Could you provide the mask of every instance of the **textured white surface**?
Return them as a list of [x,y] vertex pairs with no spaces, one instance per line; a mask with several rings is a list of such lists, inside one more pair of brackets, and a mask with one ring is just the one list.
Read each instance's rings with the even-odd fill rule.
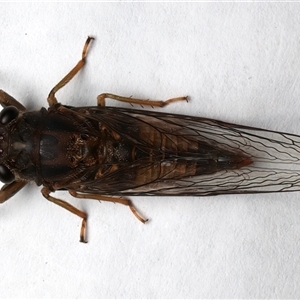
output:
[[[31,110],[46,105],[46,98],[49,91],[79,59],[82,47],[87,35],[94,35],[96,39],[90,50],[87,67],[70,84],[57,94],[58,100],[69,105],[94,105],[97,93],[106,92],[157,99],[189,94],[191,103],[178,103],[163,110],[203,116],[246,125],[296,133],[300,133],[299,117],[300,75],[300,6],[296,3],[170,3],[56,4],[0,3],[0,88],[9,93]],[[140,224],[124,206],[88,201],[75,201],[63,193],[58,193],[59,197],[68,199],[89,213],[88,244],[79,244],[80,219],[44,200],[37,187],[31,185],[0,207],[0,293],[2,298],[16,297],[101,298],[213,298],[300,298],[300,193],[265,195],[241,195],[204,198],[134,198],[134,203],[151,221],[146,225]]]

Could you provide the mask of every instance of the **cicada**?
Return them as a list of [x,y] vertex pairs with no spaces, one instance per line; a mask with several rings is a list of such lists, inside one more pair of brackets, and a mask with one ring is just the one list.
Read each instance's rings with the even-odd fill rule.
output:
[[54,197],[50,194],[61,189],[67,191],[74,197],[114,202],[126,205],[141,222],[147,222],[136,210],[128,196],[205,196],[223,194],[284,192],[300,190],[300,136],[227,123],[211,119],[158,112],[105,106],[105,99],[108,98],[133,104],[162,107],[177,101],[186,101],[187,97],[174,98],[164,101],[152,101],[119,96],[114,94],[102,94],[97,97],[97,106],[83,107],[73,107],[60,104],[55,97],[56,92],[67,84],[78,72],[84,66],[89,45],[93,38],[88,36],[83,49],[82,57],[75,67],[50,91],[48,98],[49,109],[42,108],[38,111],[29,111],[20,103],[4,91],[0,91],[0,104],[4,107],[0,114],[0,179],[4,184],[0,192],[0,203],[5,202],[20,190],[29,182],[33,182],[42,187],[41,192],[45,198],[82,218],[80,241],[85,243],[85,234],[87,214],[63,200]]

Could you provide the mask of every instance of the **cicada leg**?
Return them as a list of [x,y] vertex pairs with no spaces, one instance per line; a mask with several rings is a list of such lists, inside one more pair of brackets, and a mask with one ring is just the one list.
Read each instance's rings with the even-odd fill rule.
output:
[[28,183],[25,181],[14,181],[14,182],[7,184],[6,184],[1,187],[0,194],[0,203],[3,203],[12,197],[26,185]]
[[49,104],[49,106],[51,106],[57,103],[57,100],[55,96],[56,92],[66,85],[82,68],[85,64],[87,53],[88,47],[90,43],[94,38],[92,37],[88,37],[85,43],[82,53],[82,57],[81,59],[73,69],[57,84],[53,87],[48,96],[48,98],[47,100]]
[[87,215],[85,212],[81,211],[67,202],[57,198],[50,196],[50,192],[51,192],[48,188],[44,187],[43,187],[41,191],[43,196],[48,200],[60,206],[74,214],[82,218],[82,223],[80,231],[80,242],[86,243],[85,237],[86,225],[87,219]]
[[169,99],[164,101],[162,100],[150,100],[134,98],[130,97],[126,97],[108,93],[102,93],[104,94],[100,94],[97,98],[97,105],[100,106],[105,106],[105,99],[108,98],[115,100],[132,104],[138,104],[142,106],[145,105],[153,107],[155,106],[159,107],[163,107],[171,103],[178,101],[188,101],[188,96],[178,97]]
[[0,104],[2,107],[13,106],[14,106],[21,111],[25,111],[26,109],[23,105],[11,96],[2,90],[0,90]]
[[93,199],[101,201],[106,201],[115,203],[119,203],[128,206],[138,220],[144,223],[148,221],[148,219],[143,219],[145,218],[141,217],[132,203],[131,200],[128,199],[123,197],[118,198],[110,196],[105,196],[97,194],[87,193],[88,194],[80,193],[79,193],[73,190],[69,190],[69,192],[73,197],[87,199]]

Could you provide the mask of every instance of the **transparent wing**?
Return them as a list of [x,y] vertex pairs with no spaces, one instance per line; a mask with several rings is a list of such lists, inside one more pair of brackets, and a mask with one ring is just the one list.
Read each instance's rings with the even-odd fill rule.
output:
[[[240,193],[256,193],[296,191],[300,190],[300,137],[296,135],[254,128],[221,122],[216,120],[155,112],[109,107],[74,108],[73,109],[90,117],[123,136],[138,146],[148,147],[168,152],[172,152],[174,160],[184,159],[188,161],[204,161],[216,148],[240,156],[248,158],[252,161],[240,167],[230,168],[225,167],[208,174],[185,172],[178,173],[178,165],[172,163],[166,174],[163,170],[169,161],[160,157],[154,161],[138,161],[134,164],[125,164],[114,173],[94,180],[83,182],[82,192],[97,192],[101,194],[124,195],[208,195]],[[134,180],[127,174],[142,174],[153,170],[153,164],[158,164],[161,171],[157,176],[146,179]],[[145,133],[153,130],[159,133],[153,136]],[[165,144],[164,140],[168,140],[168,149],[162,149]],[[199,145],[189,149],[184,145]],[[205,144],[206,152],[201,151]]]

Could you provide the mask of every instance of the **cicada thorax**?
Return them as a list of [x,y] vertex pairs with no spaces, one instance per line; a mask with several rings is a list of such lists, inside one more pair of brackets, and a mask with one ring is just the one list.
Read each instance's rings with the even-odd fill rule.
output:
[[91,123],[84,120],[78,115],[67,109],[61,109],[59,105],[48,110],[43,107],[40,111],[28,112],[23,112],[10,124],[5,128],[0,128],[0,138],[4,140],[1,145],[2,153],[2,161],[15,176],[18,180],[35,181],[38,185],[42,184],[51,188],[58,181],[67,181],[74,177],[74,171],[78,172],[85,167],[94,164],[98,161],[96,150],[99,146],[99,137],[95,132]]

